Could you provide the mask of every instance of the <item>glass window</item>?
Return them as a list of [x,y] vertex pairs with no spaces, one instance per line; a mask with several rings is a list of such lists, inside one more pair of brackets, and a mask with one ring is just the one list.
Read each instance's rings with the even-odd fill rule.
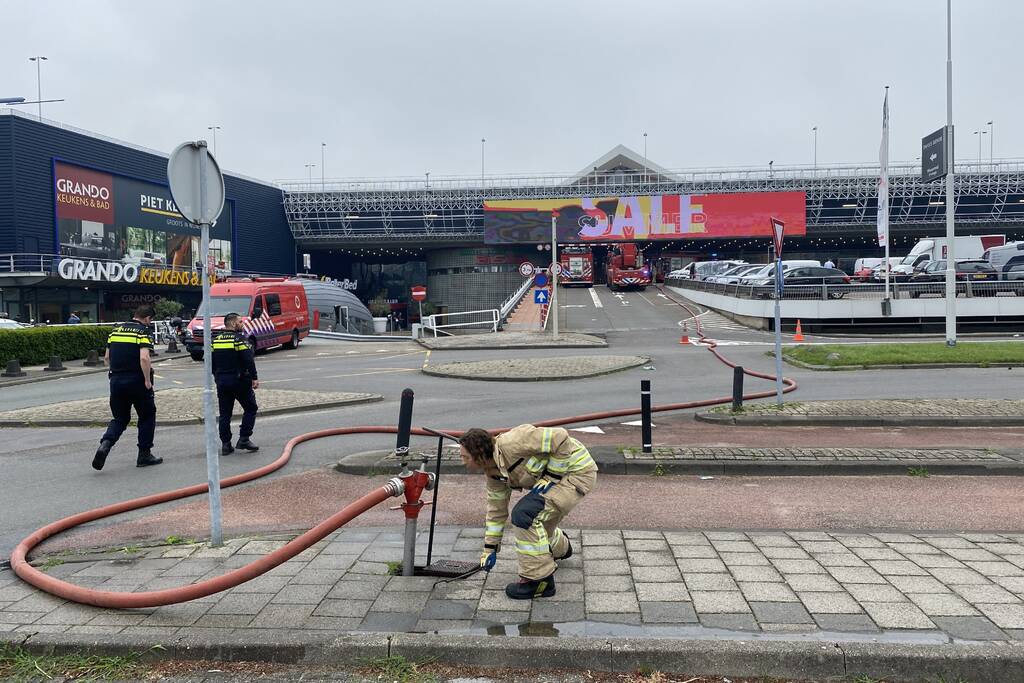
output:
[[281,315],[282,312],[279,295],[275,294],[265,294],[268,315],[273,316]]
[[[250,297],[244,296],[221,296],[219,297],[211,297],[211,306],[212,316],[219,317],[232,313],[243,315],[249,310],[251,301]],[[196,316],[201,317],[205,317],[205,311],[201,304]]]

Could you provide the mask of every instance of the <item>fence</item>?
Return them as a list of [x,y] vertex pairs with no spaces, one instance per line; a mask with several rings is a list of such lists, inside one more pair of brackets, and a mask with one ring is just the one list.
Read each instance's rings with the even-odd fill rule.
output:
[[[497,332],[500,319],[498,309],[488,309],[484,310],[451,313],[433,314],[425,318],[424,327],[433,331],[435,339],[439,330],[444,334],[451,334],[448,329],[464,329],[468,331],[474,331],[469,328],[479,328],[483,327],[490,328],[490,332]],[[477,316],[481,319],[462,322],[447,322],[443,324],[438,323],[438,320],[469,316]]]
[[[865,283],[836,284],[823,282],[819,284],[791,284],[784,287],[782,300],[835,300],[844,299],[881,300],[886,298],[884,283],[869,282]],[[728,284],[702,281],[667,279],[666,284],[674,287],[723,295],[744,299],[775,299],[774,286],[770,285],[759,286],[743,284]],[[956,296],[973,297],[1024,296],[1024,280],[961,280],[956,283]],[[892,281],[890,285],[889,299],[913,299],[929,297],[945,297],[945,282],[920,282]]]

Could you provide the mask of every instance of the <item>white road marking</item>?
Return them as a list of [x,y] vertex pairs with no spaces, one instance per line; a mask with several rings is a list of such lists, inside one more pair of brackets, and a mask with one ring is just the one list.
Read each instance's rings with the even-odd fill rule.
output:
[[596,308],[603,308],[603,305],[598,296],[595,289],[591,288],[588,290],[591,297]]
[[658,305],[646,297],[643,293],[639,293],[640,297],[648,303],[653,306],[654,306]]
[[585,426],[587,427],[569,429],[569,431],[588,433],[605,434],[604,430],[597,426]]
[[178,385],[182,385],[183,383],[182,381],[176,380],[172,380],[173,383]]
[[[626,426],[642,426],[642,421],[640,420],[636,420],[634,421],[619,423]],[[653,427],[657,426],[652,423],[651,426]]]
[[355,350],[351,350],[346,352],[346,355],[355,354],[359,354],[360,352]]
[[157,379],[164,379],[164,376],[158,374],[154,374],[154,377]]

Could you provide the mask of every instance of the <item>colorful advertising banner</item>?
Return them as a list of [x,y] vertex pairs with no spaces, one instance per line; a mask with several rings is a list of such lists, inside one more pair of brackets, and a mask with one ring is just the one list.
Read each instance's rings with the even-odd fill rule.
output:
[[545,243],[551,240],[551,213],[557,211],[557,240],[562,243],[615,242],[641,240],[667,240],[745,237],[771,237],[770,218],[775,217],[786,223],[788,236],[806,235],[806,194],[802,192],[758,192],[750,193],[631,196],[599,196],[563,199],[484,200],[485,242],[489,244],[516,243]]
[[[99,259],[116,261],[139,268],[154,266],[192,271],[202,259],[199,255],[200,229],[193,226],[178,213],[167,187],[57,161],[54,165],[56,221],[60,255],[77,259]],[[232,263],[233,207],[229,199],[218,222],[211,230],[210,248],[219,269],[230,270]]]

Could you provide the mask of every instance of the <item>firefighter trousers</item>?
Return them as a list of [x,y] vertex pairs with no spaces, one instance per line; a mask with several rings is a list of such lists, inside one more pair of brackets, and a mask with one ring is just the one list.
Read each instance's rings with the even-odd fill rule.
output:
[[520,576],[532,580],[539,580],[550,576],[556,569],[555,560],[566,555],[569,549],[568,539],[558,526],[564,518],[593,488],[596,482],[597,469],[567,475],[546,493],[542,494],[532,492],[521,498],[512,511],[511,520],[515,527],[515,546],[517,552]]

